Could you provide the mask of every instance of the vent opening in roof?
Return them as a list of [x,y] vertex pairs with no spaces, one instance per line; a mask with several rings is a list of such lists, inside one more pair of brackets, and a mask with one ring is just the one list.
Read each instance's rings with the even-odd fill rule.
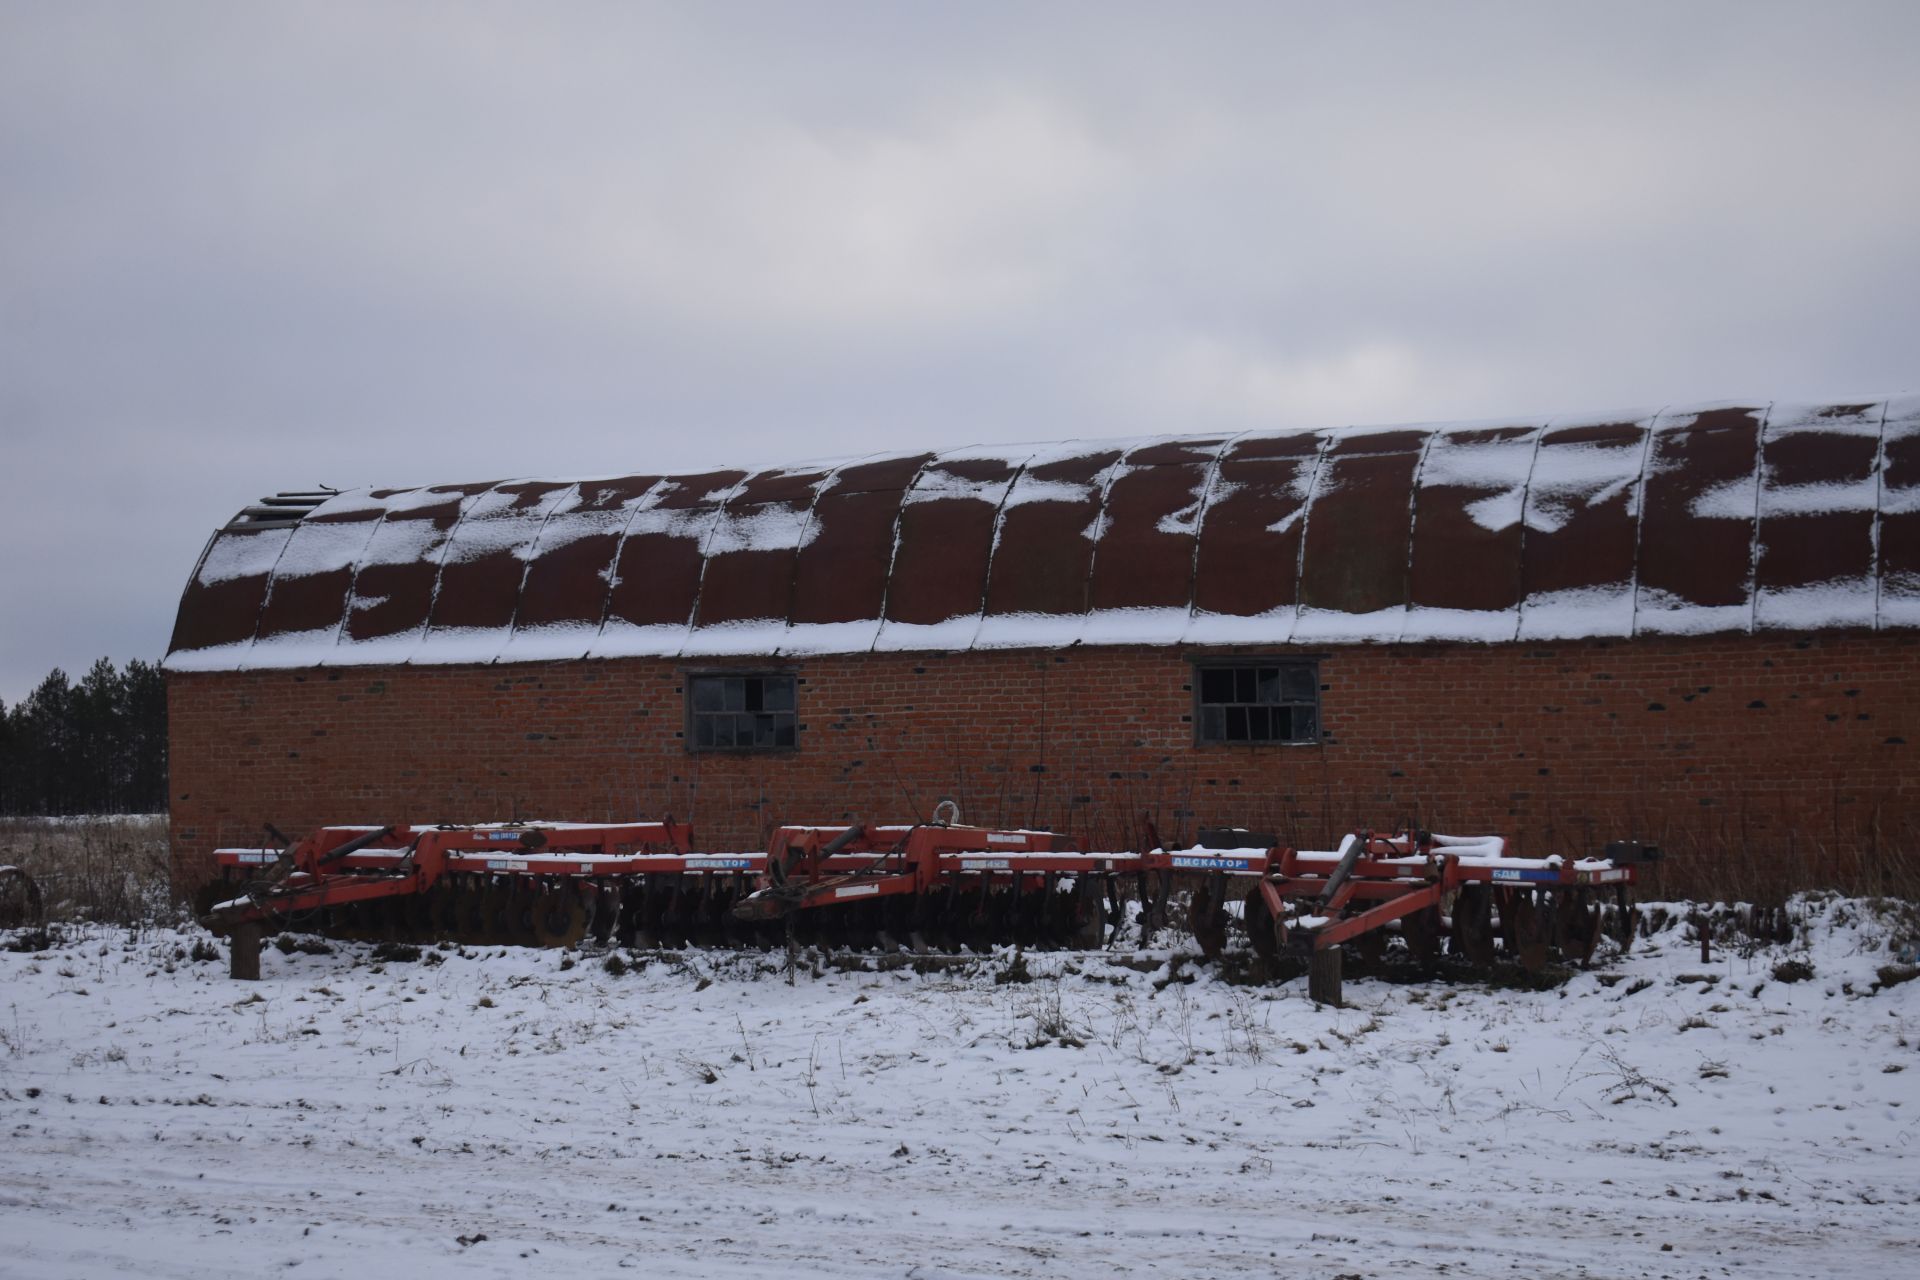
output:
[[320,505],[335,495],[337,491],[323,490],[319,491],[289,491],[262,498],[257,503],[244,508],[228,522],[226,529],[290,527],[297,524]]

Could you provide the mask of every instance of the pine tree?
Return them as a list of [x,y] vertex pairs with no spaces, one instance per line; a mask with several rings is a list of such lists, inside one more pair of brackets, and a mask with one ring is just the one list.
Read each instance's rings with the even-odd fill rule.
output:
[[23,700],[10,709],[0,702],[0,813],[58,815],[81,813],[160,812],[167,807],[167,741],[165,680],[158,666],[135,659],[122,671],[102,657],[76,686],[56,668]]
[[25,791],[21,805],[23,812],[58,815],[75,812],[74,778],[76,771],[73,690],[64,671],[55,668],[16,710],[16,743],[22,754]]
[[13,735],[12,720],[4,701],[0,698],[0,814],[10,814],[18,812],[15,806],[14,793],[17,785],[16,772],[17,767],[12,747]]
[[128,763],[125,802],[130,810],[140,812],[163,812],[168,808],[167,769],[168,740],[166,686],[160,666],[135,659],[128,661],[123,677],[125,705],[124,749]]

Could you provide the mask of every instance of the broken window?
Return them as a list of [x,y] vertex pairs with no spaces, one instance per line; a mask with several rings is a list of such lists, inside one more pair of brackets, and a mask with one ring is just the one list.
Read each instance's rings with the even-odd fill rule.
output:
[[724,674],[690,675],[688,682],[688,743],[691,750],[713,750],[754,751],[792,749],[797,746],[796,677],[786,674]]
[[1311,661],[1249,661],[1196,663],[1196,740],[1200,743],[1301,744],[1319,741],[1319,685],[1317,664]]

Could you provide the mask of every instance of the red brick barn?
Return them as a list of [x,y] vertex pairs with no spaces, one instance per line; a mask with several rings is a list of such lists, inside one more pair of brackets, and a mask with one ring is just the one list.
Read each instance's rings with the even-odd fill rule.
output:
[[247,509],[214,535],[184,592],[169,656],[173,851],[182,885],[199,880],[214,846],[331,822],[690,816],[704,849],[756,848],[781,821],[912,817],[951,797],[970,821],[1060,828],[1090,847],[1138,847],[1149,822],[1168,841],[1218,823],[1250,826],[1323,848],[1351,826],[1406,821],[1453,832],[1502,831],[1530,853],[1582,851],[1630,835],[1667,847],[1669,889],[1707,868],[1726,886],[1774,892],[1787,880],[1864,882],[1912,859],[1920,800],[1920,396],[1858,405],[1715,405],[1553,420],[993,447],[862,457],[832,465],[283,495]]

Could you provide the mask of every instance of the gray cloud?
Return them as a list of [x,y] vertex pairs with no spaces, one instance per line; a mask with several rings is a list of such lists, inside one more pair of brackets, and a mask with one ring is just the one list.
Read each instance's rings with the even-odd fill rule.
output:
[[1920,307],[1920,168],[1909,159],[1920,97],[1910,66],[1920,15],[1912,4],[1114,6],[123,5],[0,0],[0,592],[0,697],[17,698],[51,665],[161,654],[177,596],[208,529],[255,495],[286,487],[674,468],[986,440],[1508,415],[1724,396],[1823,397],[1912,389]]

